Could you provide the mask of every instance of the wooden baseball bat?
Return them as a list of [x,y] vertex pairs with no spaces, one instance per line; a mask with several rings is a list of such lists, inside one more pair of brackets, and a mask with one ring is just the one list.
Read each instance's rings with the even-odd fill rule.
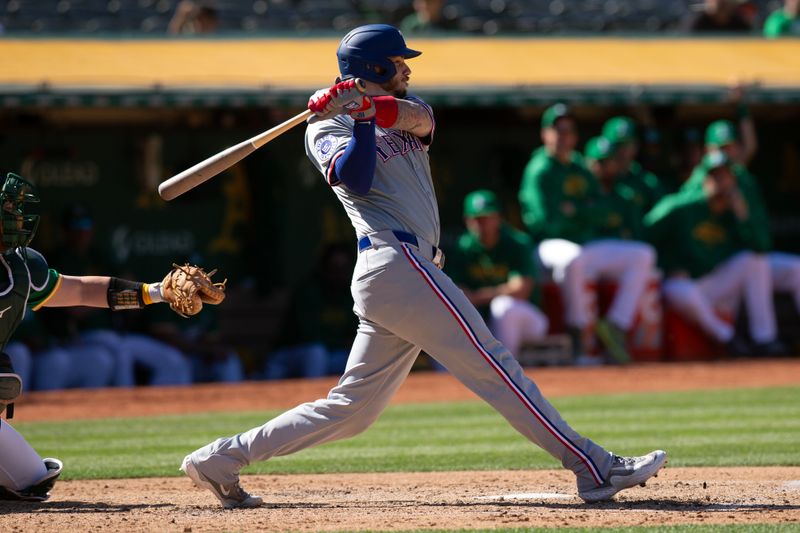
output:
[[[306,110],[278,125],[247,140],[226,149],[204,160],[176,175],[162,182],[158,188],[159,195],[165,200],[170,201],[196,187],[234,165],[258,149],[295,126],[305,121],[314,114],[311,110]],[[367,87],[362,80],[356,78],[355,83],[358,90],[363,94]]]
[[165,200],[170,201],[196,187],[227,169],[266,144],[307,119],[314,114],[310,110],[306,110],[282,123],[243,142],[228,148],[204,160],[161,183],[158,188],[159,195]]

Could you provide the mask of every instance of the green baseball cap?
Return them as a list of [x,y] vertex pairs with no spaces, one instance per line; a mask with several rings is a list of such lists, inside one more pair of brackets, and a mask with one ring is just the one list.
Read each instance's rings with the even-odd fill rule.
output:
[[605,136],[598,136],[590,139],[586,144],[584,154],[586,159],[600,161],[613,156],[615,152],[614,144]]
[[701,166],[706,174],[707,173],[717,168],[724,166],[728,166],[732,163],[729,157],[725,152],[718,150],[712,150],[704,156],[701,162]]
[[634,122],[631,118],[624,116],[618,116],[612,118],[605,122],[602,129],[602,136],[609,140],[613,144],[624,143],[635,141],[637,137],[636,126]]
[[464,218],[471,218],[483,216],[500,212],[499,202],[495,193],[489,190],[483,189],[472,192],[464,198]]
[[725,120],[719,120],[710,124],[706,130],[705,139],[705,145],[712,147],[722,147],[737,141],[738,135],[735,126],[731,121]]
[[570,110],[566,104],[562,103],[556,103],[545,110],[541,119],[541,127],[544,128],[552,127],[559,118],[571,116]]

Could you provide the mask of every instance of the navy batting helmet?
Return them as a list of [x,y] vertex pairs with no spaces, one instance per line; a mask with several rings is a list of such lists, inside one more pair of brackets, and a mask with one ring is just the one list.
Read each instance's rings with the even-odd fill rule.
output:
[[419,56],[421,52],[408,48],[400,31],[395,27],[384,24],[371,24],[358,27],[349,32],[342,40],[337,51],[340,72],[343,79],[354,78],[358,77],[376,83],[384,83],[390,80],[397,72],[393,62],[388,58],[394,56],[400,56],[407,59]]

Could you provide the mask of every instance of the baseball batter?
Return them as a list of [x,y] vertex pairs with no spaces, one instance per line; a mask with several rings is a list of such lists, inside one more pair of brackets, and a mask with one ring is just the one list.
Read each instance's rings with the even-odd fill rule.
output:
[[[239,483],[239,469],[249,464],[358,434],[375,422],[407,375],[422,348],[462,382],[498,410],[521,434],[550,453],[576,475],[579,496],[587,501],[604,500],[655,475],[667,458],[660,449],[642,457],[618,457],[573,430],[544,398],[507,349],[493,337],[476,309],[443,271],[439,240],[439,214],[427,155],[436,130],[433,111],[423,100],[407,93],[411,71],[405,60],[421,55],[408,47],[397,28],[380,24],[357,27],[343,38],[337,52],[342,81],[311,96],[309,107],[318,117],[306,129],[306,153],[340,200],[355,228],[359,254],[351,285],[359,327],[343,376],[327,397],[298,406],[260,426],[234,436],[219,439],[185,456],[181,469],[200,487],[210,490],[226,508],[261,506],[262,498],[248,494]],[[365,80],[366,96],[360,93],[353,79]]]
[[[43,307],[85,306],[110,308],[114,310],[142,308],[146,304],[167,301],[175,311],[194,314],[203,306],[197,302],[189,302],[194,308],[187,307],[175,288],[173,273],[168,274],[163,283],[148,284],[101,276],[68,276],[51,269],[42,255],[28,247],[35,234],[40,216],[27,213],[25,208],[39,200],[33,185],[15,174],[9,172],[0,189],[0,259],[4,274],[0,279],[0,346],[3,350],[28,309],[35,311]],[[61,461],[51,458],[43,459],[7,421],[0,422],[0,499],[35,501],[45,501],[63,468]],[[4,411],[9,419],[13,416],[13,403],[21,393],[23,384],[13,367],[7,354],[0,350],[0,415]],[[181,290],[201,298],[207,303],[219,303],[224,297],[224,291],[219,287],[211,287],[213,300],[208,300],[203,286],[192,292],[192,281],[179,282]]]

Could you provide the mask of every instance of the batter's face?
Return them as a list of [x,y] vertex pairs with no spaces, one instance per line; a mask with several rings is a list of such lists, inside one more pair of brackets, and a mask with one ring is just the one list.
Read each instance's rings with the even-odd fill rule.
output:
[[558,118],[553,125],[542,130],[542,140],[548,152],[561,160],[565,160],[569,159],[577,144],[578,139],[576,127],[574,120],[570,117],[565,117]]
[[388,58],[394,63],[396,71],[395,75],[387,82],[381,85],[381,88],[389,94],[397,98],[404,98],[407,94],[411,72],[410,67],[406,64],[405,59],[401,56],[393,56]]

